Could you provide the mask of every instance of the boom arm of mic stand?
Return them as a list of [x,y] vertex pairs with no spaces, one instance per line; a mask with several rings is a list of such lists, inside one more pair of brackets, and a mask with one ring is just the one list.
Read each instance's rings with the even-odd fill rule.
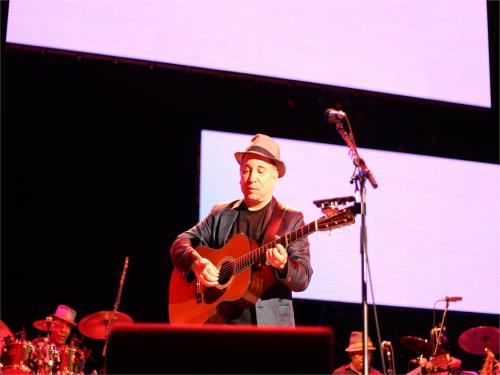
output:
[[369,181],[373,188],[377,188],[378,186],[378,184],[370,169],[367,167],[363,159],[359,158],[357,163],[358,167],[360,167],[363,172],[367,177]]
[[356,146],[348,135],[340,122],[337,122],[336,128],[339,133],[355,157],[354,160],[355,165],[360,168],[364,175],[366,176],[373,188],[377,188],[378,184],[373,174],[364,161],[358,154]]

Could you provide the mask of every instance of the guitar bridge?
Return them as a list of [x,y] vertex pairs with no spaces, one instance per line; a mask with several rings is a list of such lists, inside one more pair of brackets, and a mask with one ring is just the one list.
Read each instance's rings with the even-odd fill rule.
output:
[[199,280],[197,278],[196,282],[195,291],[196,299],[197,303],[202,303],[203,300],[202,295],[201,288],[201,284]]

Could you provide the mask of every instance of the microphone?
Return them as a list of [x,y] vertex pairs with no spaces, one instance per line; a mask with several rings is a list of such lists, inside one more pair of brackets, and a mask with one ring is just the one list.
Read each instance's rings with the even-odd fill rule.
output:
[[325,118],[327,122],[331,124],[335,124],[339,122],[346,117],[346,116],[345,112],[333,109],[327,109],[325,112]]
[[381,345],[382,347],[382,348],[386,349],[391,347],[392,345],[390,341],[382,341]]
[[459,296],[453,296],[451,297],[447,296],[442,299],[443,300],[447,302],[455,302],[462,301],[463,298]]
[[393,354],[392,343],[389,341],[382,341],[381,344],[382,349],[384,350],[384,354],[386,355],[388,363],[390,367],[387,372],[387,374],[391,375],[393,374],[397,374],[395,368],[395,364]]

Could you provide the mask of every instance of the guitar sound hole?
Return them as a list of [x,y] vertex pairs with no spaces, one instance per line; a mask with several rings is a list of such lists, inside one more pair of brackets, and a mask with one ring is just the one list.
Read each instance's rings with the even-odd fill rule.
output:
[[221,266],[219,270],[219,280],[218,280],[220,285],[224,285],[229,282],[230,279],[233,275],[233,270],[232,265],[230,262],[226,262],[221,265]]

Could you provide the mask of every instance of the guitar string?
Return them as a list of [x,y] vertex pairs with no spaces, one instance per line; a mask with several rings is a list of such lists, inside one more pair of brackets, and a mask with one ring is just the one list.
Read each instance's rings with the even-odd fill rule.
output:
[[[234,274],[239,273],[253,264],[261,258],[265,254],[264,250],[273,247],[278,243],[286,245],[283,243],[284,237],[282,237],[265,245],[251,252],[222,265],[219,274],[219,279],[229,278]],[[317,222],[312,222],[286,235],[288,238],[288,245],[294,242],[298,239],[310,234],[316,230],[315,223]],[[321,224],[321,219],[317,220],[318,224]]]
[[[321,229],[325,229],[343,226],[342,224],[347,224],[352,220],[352,216],[347,215],[347,217],[340,218],[338,217],[344,216],[339,214],[334,216],[338,219],[331,224],[333,217],[323,217],[319,219],[301,227],[294,231],[251,252],[222,265],[219,271],[219,279],[228,279],[234,275],[244,270],[262,258],[268,248],[273,247],[278,243],[281,243],[284,247],[287,241],[289,245],[299,239],[316,231],[316,223],[318,228],[323,225]],[[289,240],[282,243],[286,236]],[[330,226],[326,222],[330,221]]]
[[[219,279],[224,279],[240,272],[252,265],[262,258],[268,248],[275,247],[278,242],[284,246],[287,242],[290,244],[303,237],[312,233],[315,229],[315,221],[301,227],[285,236],[270,242],[265,245],[229,262],[222,265],[219,271]],[[287,240],[283,243],[286,236]]]
[[[330,225],[323,223],[325,222],[332,221],[332,217],[324,217],[301,227],[294,231],[253,251],[222,265],[219,271],[219,279],[230,278],[231,276],[240,272],[252,265],[261,258],[265,253],[264,251],[271,247],[274,247],[277,243],[281,243],[284,247],[286,243],[282,243],[286,236],[289,238],[287,242],[290,244],[303,237],[306,235],[312,234],[316,229],[316,222],[319,230],[320,226],[324,225],[324,229],[339,227],[343,224],[348,224],[352,218],[348,215],[347,217],[333,221]],[[336,215],[337,219],[340,215]]]

